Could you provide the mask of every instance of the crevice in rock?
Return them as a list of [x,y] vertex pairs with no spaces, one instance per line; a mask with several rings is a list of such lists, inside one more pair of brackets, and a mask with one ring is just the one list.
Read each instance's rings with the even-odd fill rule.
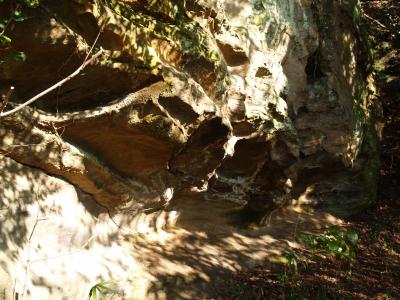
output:
[[288,194],[285,190],[285,185],[287,178],[283,170],[285,170],[275,162],[268,159],[264,163],[256,175],[253,182],[247,193],[247,203],[240,212],[240,218],[243,223],[247,225],[251,223],[260,224],[265,216],[269,215],[269,213],[279,206],[283,205],[288,200],[284,197]]
[[[24,164],[42,169],[50,174],[61,176],[79,187],[84,191],[94,196],[99,203],[110,209],[112,209],[126,201],[131,197],[130,189],[124,180],[117,174],[113,172],[102,164],[91,155],[63,141],[54,134],[47,133],[36,128],[30,126],[30,114],[24,114],[24,117],[3,120],[0,133],[3,140],[1,147],[1,151],[6,155],[15,160]],[[13,126],[17,122],[21,130],[17,133],[10,134],[9,128]]]
[[278,139],[278,140],[274,142],[271,148],[270,152],[270,156],[273,161],[277,163],[281,166],[284,167],[289,165],[295,162],[297,159],[290,150],[288,146],[285,141]]
[[291,166],[285,171],[286,175],[292,179],[293,186],[291,193],[294,199],[298,198],[303,193],[304,193],[309,186],[314,184],[318,184],[319,181],[327,179],[332,179],[338,174],[344,171],[345,167],[341,159],[330,156],[325,150],[320,150],[314,154],[306,156]]
[[243,137],[248,136],[252,134],[257,131],[257,130],[254,125],[247,121],[242,121],[244,122],[232,122],[233,131],[233,135],[237,137]]
[[81,124],[71,125],[66,128],[64,135],[65,140],[72,142],[75,145],[88,150],[121,174],[128,177],[138,177],[144,179],[156,173],[166,169],[168,160],[171,155],[175,145],[166,141],[150,135],[145,131],[135,128],[129,129],[114,123],[110,120],[105,119],[91,122],[87,124]]
[[181,100],[180,98],[175,96],[176,97],[160,97],[158,100],[159,104],[166,109],[171,117],[178,120],[182,126],[187,126],[195,122],[199,116],[193,109],[190,105]]
[[223,123],[221,118],[216,117],[214,118],[203,122],[199,127],[190,137],[188,141],[182,149],[169,162],[170,171],[174,174],[182,178],[185,182],[199,186],[203,186],[208,180],[214,171],[220,164],[225,155],[224,145],[228,140],[228,136],[230,129]]
[[320,78],[324,76],[324,74],[322,70],[322,62],[323,64],[322,58],[322,54],[321,54],[319,49],[318,49],[308,57],[307,64],[305,68],[305,70],[307,77],[307,83],[312,84],[319,80]]
[[247,55],[243,49],[239,48],[223,42],[217,40],[217,44],[222,53],[225,60],[228,66],[239,66],[250,62],[248,58]]
[[258,168],[259,164],[264,161],[267,154],[268,146],[267,142],[263,141],[251,140],[247,140],[243,139],[238,141],[235,146],[235,151],[232,157],[226,158],[216,172],[219,177],[230,178],[234,179],[239,177],[246,178],[252,177]]
[[[35,105],[39,108],[50,113],[58,112],[63,113],[79,111],[92,109],[110,104],[111,102],[125,94],[134,92],[160,81],[160,76],[140,74],[130,74],[123,72],[111,71],[107,68],[95,67],[87,69],[84,75],[70,81],[56,91],[48,94]],[[100,79],[104,83],[100,86],[97,84]]]
[[137,91],[126,95],[124,97],[115,99],[107,105],[98,107],[94,109],[90,109],[81,111],[68,112],[56,114],[49,114],[45,112],[41,112],[38,116],[40,125],[47,128],[49,124],[66,125],[69,123],[85,122],[96,119],[118,114],[119,119],[129,118],[132,108],[138,109],[138,116],[143,117],[153,111],[154,109],[159,111],[152,102],[162,94],[167,88],[167,86],[162,80]]
[[267,77],[272,75],[272,74],[269,70],[268,68],[264,67],[259,67],[256,72],[255,77]]

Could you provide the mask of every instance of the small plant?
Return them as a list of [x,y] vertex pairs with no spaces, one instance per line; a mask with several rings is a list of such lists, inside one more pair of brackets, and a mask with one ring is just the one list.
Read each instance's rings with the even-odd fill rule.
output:
[[287,265],[288,273],[294,275],[298,273],[298,267],[299,257],[293,252],[287,252],[289,253],[285,253],[283,256],[287,261]]
[[[22,61],[22,62],[26,60],[26,53],[17,51],[12,51],[12,47],[10,46],[12,39],[8,36],[5,33],[8,27],[14,22],[22,22],[28,18],[23,12],[23,8],[36,8],[40,5],[38,0],[16,0],[11,3],[9,10],[8,16],[0,18],[0,47],[4,50],[8,50],[9,54],[4,57],[0,58],[0,64],[13,60],[16,61]],[[4,1],[0,0],[0,3]]]
[[235,284],[235,285],[230,288],[229,293],[231,297],[236,298],[242,296],[245,292],[245,288],[242,284],[238,283]]
[[285,264],[283,268],[279,274],[277,275],[277,279],[283,284],[285,285],[288,281],[292,280],[294,276],[298,274],[298,266],[301,261],[296,253],[292,252],[287,252],[282,255],[282,257],[285,262]]
[[321,235],[301,235],[300,239],[314,251],[322,252],[336,257],[343,258],[348,260],[352,260],[355,256],[355,252],[357,248],[358,235],[355,231],[350,229],[346,230],[343,230],[336,226],[332,226]]
[[117,294],[118,292],[117,290],[110,287],[110,285],[115,284],[115,281],[111,280],[107,281],[102,281],[92,286],[89,292],[89,296],[88,299],[91,300],[101,300],[106,299],[106,296],[112,294]]

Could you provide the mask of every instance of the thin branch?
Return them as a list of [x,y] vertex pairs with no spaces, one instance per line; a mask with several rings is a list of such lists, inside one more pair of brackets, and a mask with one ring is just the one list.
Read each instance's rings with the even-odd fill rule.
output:
[[[79,74],[83,69],[103,53],[104,51],[102,48],[94,55],[89,59],[88,59],[94,48],[96,44],[103,29],[103,26],[99,31],[96,37],[83,62],[80,67],[71,74],[65,78],[49,88],[33,97],[29,100],[20,105],[13,109],[4,113],[2,111],[7,103],[8,99],[7,100],[0,111],[0,118],[7,116],[16,112],[32,103],[53,90],[60,87],[68,81]],[[12,91],[14,88],[12,86]]]
[[0,36],[4,35],[5,32],[7,28],[10,24],[13,20],[14,22],[14,16],[13,18],[15,11],[17,11],[20,7],[18,3],[16,6],[16,7],[11,9],[12,11],[10,12],[10,16],[3,28],[1,32],[0,31]]
[[3,117],[10,115],[18,111],[34,102],[55,89],[61,86],[71,79],[79,74],[85,67],[91,63],[101,55],[104,51],[105,50],[101,49],[89,59],[85,58],[85,60],[82,65],[71,74],[65,78],[54,85],[43,91],[22,104],[11,110],[4,113],[0,113],[0,118]]
[[88,59],[94,48],[98,40],[100,35],[103,30],[104,26],[102,26],[99,31],[90,49],[89,50],[89,51],[86,56],[83,63],[85,63]]
[[93,239],[97,237],[97,234],[93,234],[89,239],[87,239],[85,243],[80,246],[77,250],[61,254],[54,256],[32,260],[31,263],[42,262],[40,261],[45,261],[62,257],[74,254],[83,251],[85,247],[89,245],[89,244]]
[[26,262],[27,264],[25,271],[25,275],[23,288],[22,299],[24,300],[26,296],[27,290],[27,284],[28,274],[30,270],[30,262],[31,264],[30,258],[30,254],[31,240],[37,225],[39,221],[39,214],[40,210],[39,203],[38,204],[37,214],[36,217],[35,222],[32,229],[28,239],[28,246],[27,244],[28,252],[28,257]]
[[363,12],[364,16],[370,20],[374,22],[378,25],[384,29],[388,31],[390,31],[389,28],[388,28],[383,24],[379,21],[373,18],[367,14],[368,13]]

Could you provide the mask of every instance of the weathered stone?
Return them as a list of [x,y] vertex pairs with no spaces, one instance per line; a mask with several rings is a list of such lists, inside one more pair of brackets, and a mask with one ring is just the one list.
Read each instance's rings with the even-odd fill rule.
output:
[[10,300],[14,299],[13,292],[13,283],[12,279],[8,273],[4,271],[2,267],[0,265],[0,299],[3,300]]
[[[9,46],[1,48],[0,55],[7,55],[13,51],[25,51],[27,58],[25,62],[9,60],[0,65],[0,89],[7,90],[10,85],[16,86],[9,105],[20,103],[68,74],[81,64],[92,45],[104,48],[107,53],[66,84],[17,114],[1,121],[1,152],[16,160],[62,177],[94,196],[98,202],[113,211],[136,211],[161,208],[170,200],[172,191],[184,187],[206,190],[211,194],[246,205],[253,211],[266,211],[300,197],[311,197],[309,202],[339,212],[337,202],[342,206],[341,214],[351,213],[368,204],[373,197],[373,191],[361,188],[376,173],[375,151],[366,152],[365,143],[374,144],[373,131],[369,130],[369,115],[368,60],[359,27],[357,1],[328,2],[304,0],[291,1],[247,0],[236,3],[227,0],[209,1],[158,1],[42,0],[38,9],[23,8],[29,18],[22,22],[12,22],[4,33],[13,39]],[[9,1],[2,1],[2,15],[9,13]]]

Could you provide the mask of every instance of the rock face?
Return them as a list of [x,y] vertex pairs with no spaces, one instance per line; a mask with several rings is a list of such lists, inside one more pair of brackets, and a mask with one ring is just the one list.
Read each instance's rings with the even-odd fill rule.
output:
[[[93,44],[92,54],[102,47],[106,52],[76,77],[30,106],[10,116],[0,118],[0,153],[19,162],[61,177],[88,193],[112,212],[137,212],[164,208],[177,190],[188,188],[206,191],[211,195],[237,202],[247,212],[262,216],[274,207],[290,203],[294,200],[344,215],[353,213],[371,203],[374,197],[374,178],[377,166],[375,132],[372,120],[372,100],[373,88],[368,71],[368,51],[365,45],[356,1],[266,0],[217,1],[133,0],[42,0],[36,8],[20,5],[15,8],[9,0],[0,2],[1,17],[7,20],[16,8],[24,16],[21,21],[11,20],[3,33],[12,40],[0,47],[0,56],[4,61],[0,66],[0,87],[4,93],[12,86],[16,88],[7,106],[16,106],[70,74],[83,62]],[[13,59],[15,52],[24,52],[26,61]]]

